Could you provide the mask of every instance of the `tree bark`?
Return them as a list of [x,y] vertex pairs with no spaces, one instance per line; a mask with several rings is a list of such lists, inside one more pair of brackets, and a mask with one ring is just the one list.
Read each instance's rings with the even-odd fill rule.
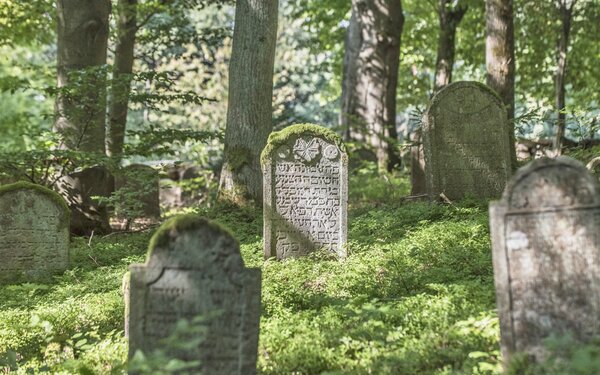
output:
[[352,13],[346,39],[340,124],[345,130],[345,138],[364,143],[374,150],[380,170],[390,170],[401,162],[395,145],[397,141],[396,118],[396,98],[401,38],[404,21],[401,0],[352,0]]
[[278,11],[278,0],[238,0],[236,6],[232,53],[229,70],[229,87],[227,121],[225,135],[224,164],[222,169],[219,195],[221,199],[232,201],[238,204],[262,204],[262,173],[260,163],[260,154],[266,143],[273,126],[272,117],[273,74]]
[[113,82],[109,99],[107,131],[107,155],[119,158],[123,152],[125,134],[133,68],[134,58],[134,50],[137,27],[136,21],[137,15],[137,0],[118,0],[117,7],[117,37],[112,78]]
[[487,85],[498,93],[507,108],[507,112],[509,121],[509,128],[511,159],[512,168],[516,171],[517,163],[515,145],[515,130],[514,123],[515,101],[514,97],[515,91],[515,63],[514,40],[513,7],[513,0],[486,0],[486,51]]
[[556,155],[562,155],[562,146],[566,123],[565,104],[565,81],[567,65],[567,58],[569,39],[573,10],[577,0],[558,0],[559,12],[561,27],[557,48],[557,70],[555,84],[556,82],[556,95],[557,121],[556,133],[553,145],[554,151]]
[[57,0],[57,56],[57,72],[59,93],[55,105],[55,131],[63,137],[62,147],[66,149],[104,153],[105,144],[106,76],[100,67],[106,64],[109,29],[109,17],[111,9],[110,0]]
[[440,28],[438,43],[434,88],[434,93],[452,81],[452,73],[455,55],[455,37],[457,28],[469,6],[458,0],[455,5],[452,6],[453,0],[439,0],[438,7],[438,12]]

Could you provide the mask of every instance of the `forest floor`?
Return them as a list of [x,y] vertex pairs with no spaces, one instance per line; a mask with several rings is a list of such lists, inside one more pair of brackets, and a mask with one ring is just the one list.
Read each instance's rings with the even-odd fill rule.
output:
[[[184,212],[197,212],[230,228],[239,241],[246,266],[262,268],[262,308],[258,368],[261,374],[501,374],[498,319],[496,314],[487,208],[487,202],[468,200],[449,205],[402,201],[400,197],[408,195],[409,185],[407,176],[379,178],[372,167],[352,173],[350,191],[348,258],[340,261],[320,252],[308,257],[283,261],[263,261],[262,240],[262,216],[258,210],[221,206],[210,208],[186,208]],[[121,374],[125,371],[127,344],[123,336],[124,307],[121,282],[129,264],[144,262],[151,231],[72,240],[71,269],[47,284],[25,284],[0,287],[0,374],[12,367],[14,373]],[[153,370],[149,373],[170,373]]]

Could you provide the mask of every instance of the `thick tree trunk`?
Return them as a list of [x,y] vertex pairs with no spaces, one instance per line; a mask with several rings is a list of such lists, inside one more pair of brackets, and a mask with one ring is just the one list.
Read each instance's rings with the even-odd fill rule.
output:
[[500,96],[507,108],[509,123],[511,154],[511,163],[514,171],[517,167],[517,163],[515,147],[515,132],[514,121],[515,101],[514,97],[515,89],[515,64],[514,41],[513,8],[513,0],[486,0],[486,51],[487,85],[497,92]]
[[119,0],[117,6],[118,14],[116,22],[117,24],[117,37],[113,71],[113,82],[109,99],[107,131],[107,155],[115,157],[120,157],[123,152],[125,133],[134,59],[134,49],[137,26],[136,22],[137,12],[137,0]]
[[227,122],[225,136],[224,164],[222,169],[219,194],[220,198],[240,204],[254,203],[259,205],[262,201],[262,175],[260,163],[260,154],[272,129],[272,106],[273,74],[278,11],[278,0],[238,0],[236,6],[232,53],[229,70],[229,88]]
[[557,55],[556,90],[556,94],[557,122],[556,133],[553,146],[556,155],[562,154],[562,143],[565,132],[566,120],[566,114],[564,113],[565,105],[565,81],[567,65],[567,56],[573,9],[578,0],[558,0],[561,29],[557,49]]
[[[56,99],[54,130],[62,136],[62,148],[104,155],[105,150],[106,92],[106,73],[103,67],[106,63],[111,5],[110,0],[57,0],[57,72],[59,92]],[[108,196],[114,185],[111,175],[102,166],[77,172],[62,178],[58,184],[59,191],[69,204],[71,211],[71,232],[76,234],[103,233],[110,231],[107,210],[91,198],[96,195]]]
[[455,55],[455,37],[457,28],[468,8],[467,5],[458,0],[454,6],[452,0],[439,0],[438,7],[438,12],[440,28],[438,43],[434,88],[434,93],[452,81],[452,73]]
[[395,145],[397,140],[396,119],[396,95],[401,37],[404,20],[402,9],[401,0],[352,0],[352,15],[347,33],[340,124],[345,130],[345,137],[365,144],[374,150],[380,170],[390,170],[401,161]]

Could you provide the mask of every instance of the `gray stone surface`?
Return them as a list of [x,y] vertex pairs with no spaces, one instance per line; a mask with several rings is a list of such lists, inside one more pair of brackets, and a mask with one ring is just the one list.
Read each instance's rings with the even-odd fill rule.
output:
[[294,125],[281,131],[272,134],[262,156],[264,183],[264,244],[265,258],[275,257],[281,259],[306,255],[316,250],[323,248],[341,257],[346,255],[345,244],[347,240],[347,199],[348,159],[341,141],[336,134],[325,128],[315,125]]
[[423,117],[423,138],[425,154],[425,172],[427,191],[431,199],[437,199],[442,192],[451,200],[457,200],[467,196],[482,198],[499,197],[511,174],[510,159],[509,134],[506,111],[499,97],[488,86],[475,82],[456,82],[446,86],[434,95],[428,108]]
[[[129,305],[129,353],[130,359],[138,349],[150,356],[154,350],[162,350],[172,357],[187,361],[200,361],[201,365],[192,371],[206,375],[237,374],[252,374],[256,372],[256,366],[260,312],[260,293],[261,273],[259,269],[245,269],[238,243],[230,234],[220,227],[195,215],[183,215],[167,221],[152,238],[146,264],[130,266]],[[173,337],[177,323],[183,319],[190,321],[201,316],[204,333],[200,344],[187,349],[164,344],[164,338]],[[179,338],[175,342],[182,343],[186,338]]]
[[129,191],[139,192],[137,198],[143,205],[142,210],[145,216],[151,218],[159,218],[161,213],[160,211],[159,184],[160,179],[158,171],[150,166],[139,164],[133,164],[123,168],[121,173],[115,176],[115,191],[123,188]]
[[69,263],[69,212],[66,204],[59,195],[48,189],[35,185],[23,182],[0,187],[0,283],[42,280],[65,270]]
[[542,340],[553,334],[560,335],[569,333],[583,342],[600,333],[600,220],[600,192],[597,180],[592,176],[581,163],[567,157],[555,159],[539,159],[520,169],[508,185],[501,200],[490,205],[490,218],[497,303],[501,329],[501,344],[504,360],[508,361],[514,352],[526,352],[538,361],[545,358]]

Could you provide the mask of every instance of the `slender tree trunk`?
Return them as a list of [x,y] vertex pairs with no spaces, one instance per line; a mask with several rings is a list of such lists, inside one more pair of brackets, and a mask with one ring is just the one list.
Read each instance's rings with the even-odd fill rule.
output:
[[232,53],[229,70],[229,88],[227,122],[225,136],[224,164],[222,169],[219,194],[220,198],[242,204],[253,203],[258,204],[262,203],[262,175],[260,163],[260,153],[266,144],[268,136],[272,130],[272,101],[274,60],[277,31],[278,0],[238,0],[236,6]]
[[558,42],[557,51],[557,59],[556,88],[556,107],[558,112],[556,133],[553,145],[554,151],[556,155],[562,154],[562,144],[565,131],[566,121],[566,115],[564,111],[565,107],[565,81],[567,65],[567,56],[573,9],[578,0],[559,0],[558,2],[561,25],[561,29]]
[[514,40],[513,9],[513,0],[486,0],[486,51],[487,85],[497,92],[506,106],[509,120],[509,129],[511,152],[511,163],[514,171],[517,167],[517,163],[515,145],[515,130],[514,123],[515,101],[514,97],[515,89],[515,63]]
[[[57,64],[58,92],[55,105],[55,131],[62,136],[61,148],[81,151],[105,155],[106,87],[106,72],[103,66],[106,64],[109,29],[109,16],[111,12],[111,0],[57,0]],[[64,176],[58,183],[58,189],[71,207],[71,232],[75,234],[105,233],[110,231],[107,208],[98,204],[91,197],[101,195],[108,196],[114,185],[112,177],[105,168],[98,166]]]
[[436,65],[434,88],[434,93],[452,81],[452,73],[455,55],[455,37],[457,28],[468,8],[467,5],[460,1],[453,5],[454,0],[439,0],[438,7],[438,12],[440,27]]
[[342,104],[340,119],[341,125],[346,131],[346,138],[364,143],[374,150],[380,170],[390,170],[401,161],[395,144],[397,140],[396,119],[396,95],[401,37],[404,20],[401,0],[352,0],[352,15],[347,33],[343,83]]
[[[105,136],[106,86],[106,74],[100,67],[106,64],[109,29],[108,21],[111,8],[110,0],[57,0],[57,43],[58,51],[57,66],[58,88],[62,89],[57,96],[55,108],[55,131],[63,137],[63,147],[67,149],[104,153]],[[73,93],[65,93],[68,88]]]
[[137,0],[118,0],[117,8],[118,12],[117,21],[117,37],[113,71],[113,82],[109,99],[107,131],[107,146],[106,151],[109,156],[118,157],[122,156],[123,151],[130,91],[134,59],[134,50],[137,27],[136,21],[137,13]]

